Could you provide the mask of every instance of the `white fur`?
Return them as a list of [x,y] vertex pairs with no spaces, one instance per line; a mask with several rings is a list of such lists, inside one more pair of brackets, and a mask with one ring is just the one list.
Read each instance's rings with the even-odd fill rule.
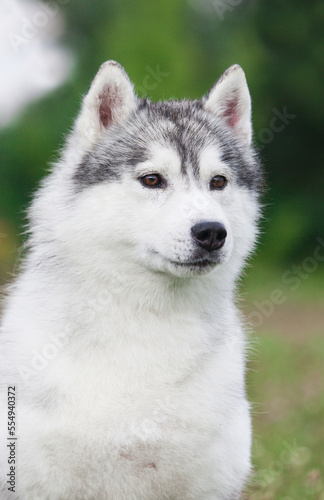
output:
[[90,150],[104,132],[104,128],[98,117],[98,103],[100,94],[108,87],[115,88],[119,92],[121,103],[113,112],[113,119],[115,123],[122,123],[127,117],[136,107],[136,99],[133,92],[133,86],[124,70],[119,64],[114,61],[108,61],[103,63],[91,85],[89,92],[84,98],[81,112],[76,124],[76,128],[80,139],[80,145],[85,151]]
[[234,102],[237,104],[234,106],[236,116],[233,121],[232,125],[236,132],[247,144],[251,143],[252,134],[251,119],[251,100],[244,72],[239,65],[233,65],[228,69],[211,90],[205,102],[205,107],[217,116],[221,118],[225,116],[229,118],[227,114],[229,106]]
[[[125,116],[133,106],[132,94],[124,75],[110,66],[108,74],[103,69],[93,85],[77,123],[77,131],[70,139],[63,159],[35,199],[31,211],[33,250],[11,293],[5,312],[1,334],[5,353],[1,359],[2,395],[6,401],[6,384],[18,385],[18,487],[20,500],[228,500],[238,498],[250,470],[251,425],[244,384],[245,337],[233,299],[236,280],[255,240],[258,209],[256,198],[244,188],[235,188],[216,148],[209,147],[200,157],[201,185],[180,176],[180,161],[175,151],[152,144],[150,162],[137,165],[134,175],[150,173],[153,165],[168,177],[168,189],[159,191],[143,188],[136,179],[127,178],[120,183],[102,183],[85,190],[73,199],[70,174],[79,158],[80,136],[86,151],[93,143],[93,137],[87,139],[87,123],[94,124],[95,136],[102,133],[96,114],[95,94],[108,78],[116,78],[125,90]],[[191,249],[190,229],[193,224],[212,218],[224,223],[228,232],[221,263],[205,274],[176,268],[169,261],[188,259]],[[208,180],[212,176],[227,174],[230,184],[221,192],[208,191]],[[61,265],[39,264],[49,251],[60,257]],[[4,433],[1,439],[1,479],[7,472]],[[4,486],[1,499],[12,498]],[[1,433],[6,428],[4,415],[1,420]]]

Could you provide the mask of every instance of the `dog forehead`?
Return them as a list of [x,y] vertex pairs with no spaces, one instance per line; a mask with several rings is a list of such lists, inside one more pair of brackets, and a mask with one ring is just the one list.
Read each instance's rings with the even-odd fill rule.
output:
[[[155,120],[152,120],[152,115],[148,114],[145,118],[146,122],[142,130],[146,129],[146,140],[147,156],[153,163],[161,168],[168,168],[169,173],[199,176],[199,172],[198,157],[200,153],[211,141],[211,135],[202,120],[197,120],[197,116],[177,109],[171,113],[172,107],[169,105],[167,109],[168,113],[166,114],[158,112],[153,115]],[[161,110],[165,111],[164,106]]]
[[207,173],[214,170],[218,168],[228,168],[228,166],[224,160],[223,153],[221,149],[214,144],[210,144],[203,148],[200,152],[198,156],[200,172],[203,174],[207,172]]
[[181,159],[177,151],[170,145],[153,144],[148,147],[148,155],[149,159],[148,163],[152,163],[152,165],[156,166],[160,169],[165,170],[175,175],[180,173],[181,169]]

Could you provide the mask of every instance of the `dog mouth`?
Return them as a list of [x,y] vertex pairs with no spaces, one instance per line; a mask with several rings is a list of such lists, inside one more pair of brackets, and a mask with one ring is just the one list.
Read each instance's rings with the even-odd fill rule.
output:
[[[151,250],[150,253],[152,259],[151,262],[151,266],[155,264],[158,269],[162,270],[166,265],[169,272],[181,275],[182,276],[184,272],[185,275],[194,273],[192,274],[207,272],[211,271],[215,267],[222,262],[221,255],[193,255],[190,260],[174,260],[162,255],[155,250]],[[161,269],[161,263],[160,258],[163,257],[164,264]]]
[[200,259],[202,260],[188,261],[170,261],[172,265],[173,265],[185,268],[205,268],[210,266],[214,266],[218,263],[217,262],[209,260],[210,259]]

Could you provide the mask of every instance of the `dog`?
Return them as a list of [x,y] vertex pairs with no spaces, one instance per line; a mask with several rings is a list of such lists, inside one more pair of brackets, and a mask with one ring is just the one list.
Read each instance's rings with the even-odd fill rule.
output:
[[[203,99],[156,102],[137,98],[125,70],[113,60],[102,65],[82,103],[81,109],[58,162],[37,191],[28,213],[30,221],[28,247],[22,269],[7,295],[1,330],[2,429],[1,448],[2,498],[26,500],[238,500],[251,471],[251,419],[244,381],[247,340],[243,321],[235,303],[236,283],[257,239],[263,176],[261,164],[252,145],[251,100],[244,73],[238,64],[229,68]],[[8,440],[7,421],[14,434],[17,440]],[[8,465],[12,445],[14,465]]]

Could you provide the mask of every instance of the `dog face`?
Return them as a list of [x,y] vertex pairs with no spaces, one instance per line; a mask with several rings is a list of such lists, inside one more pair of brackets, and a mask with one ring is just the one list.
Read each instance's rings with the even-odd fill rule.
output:
[[136,99],[130,81],[122,68],[114,62],[107,62],[100,70],[84,100],[83,108],[76,124],[75,138],[82,153],[82,158],[72,171],[73,205],[62,228],[68,232],[77,247],[73,249],[75,254],[92,256],[103,270],[111,259],[134,262],[153,271],[185,277],[209,272],[231,260],[238,267],[251,250],[255,239],[255,223],[258,213],[257,194],[261,183],[260,167],[251,148],[250,98],[243,71],[237,66],[230,68],[202,101],[173,101],[157,103]]

